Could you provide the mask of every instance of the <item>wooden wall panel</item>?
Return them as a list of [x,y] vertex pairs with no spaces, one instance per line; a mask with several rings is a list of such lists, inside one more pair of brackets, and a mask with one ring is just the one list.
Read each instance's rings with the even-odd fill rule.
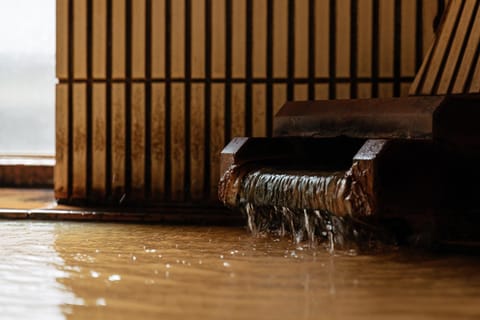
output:
[[210,139],[210,153],[209,157],[210,167],[210,196],[212,200],[217,198],[216,187],[220,177],[219,174],[220,167],[219,158],[219,154],[225,145],[224,136],[225,125],[224,124],[225,119],[224,108],[225,101],[224,98],[224,88],[223,84],[218,84],[216,83],[212,85],[211,99],[212,103],[211,106],[214,111],[210,113],[210,121],[211,127],[209,141]]
[[333,1],[317,0],[315,2],[315,45],[314,43],[315,51],[315,76],[317,77],[328,78],[330,71],[330,27],[330,5]]
[[245,84],[235,84],[232,86],[231,117],[231,137],[238,137],[245,136],[245,105],[244,101],[245,97]]
[[[358,7],[358,16],[357,25],[358,23],[357,39],[358,43],[357,44],[357,58],[358,62],[357,67],[357,75],[360,77],[367,77],[371,76],[372,70],[372,44],[373,32],[372,34],[373,26],[373,0],[363,0]],[[411,39],[411,34],[407,36]],[[370,96],[370,93],[367,95]],[[360,89],[357,91],[361,91]]]
[[351,47],[350,36],[350,30],[351,0],[335,0],[337,14],[336,19],[336,65],[335,63],[336,76],[341,77],[350,77],[350,51]]
[[309,30],[309,19],[308,21],[309,11],[308,0],[295,0],[295,10],[294,8],[295,15],[294,20],[295,18],[295,50],[294,54],[295,58],[295,77],[302,78],[308,78],[308,68],[309,58],[308,56],[309,52],[308,48]]
[[112,61],[111,59],[112,67],[112,78],[117,79],[124,79],[126,74],[125,75],[126,37],[126,15],[125,0],[112,0],[112,23],[111,27],[112,31]]
[[91,2],[93,6],[92,11],[92,39],[92,74],[93,78],[100,79],[106,79],[106,68],[107,64],[106,62],[107,58],[106,54],[107,46],[107,0],[95,0]]
[[273,13],[273,60],[272,58],[274,76],[278,78],[287,78],[288,62],[288,0],[277,0],[274,2]]
[[205,0],[191,1],[193,15],[191,21],[191,70],[192,78],[205,78],[205,10]]
[[[244,78],[246,69],[246,8],[247,0],[236,0],[232,2],[232,71],[232,76],[235,78]],[[202,47],[204,46],[202,43]]]
[[185,145],[185,88],[184,84],[178,83],[173,83],[171,91],[171,103],[173,107],[171,109],[171,115],[168,121],[171,128],[170,142],[171,148],[170,158],[171,178],[171,196],[172,201],[183,201],[185,197],[184,189],[185,185],[185,158],[186,160]]
[[96,198],[103,199],[106,195],[107,151],[106,153],[107,145],[107,137],[106,124],[107,120],[106,103],[106,83],[97,83],[93,84],[92,93],[92,172],[92,195]]
[[111,96],[111,135],[112,139],[111,148],[111,161],[110,165],[111,173],[111,184],[112,196],[120,201],[124,198],[125,192],[125,159],[126,137],[125,101],[125,84],[117,83],[112,84]]
[[56,77],[59,79],[67,79],[69,70],[69,47],[69,9],[68,0],[57,0],[56,3],[56,66]]
[[166,188],[165,170],[168,159],[167,160],[166,143],[166,107],[165,84],[161,83],[152,83],[151,100],[151,147],[150,145],[152,155],[150,160],[151,172],[151,190],[152,198],[161,200],[162,201],[166,200],[165,194]]
[[73,130],[72,175],[72,198],[77,199],[84,199],[87,195],[87,136],[87,87],[85,83],[73,84],[73,106],[72,111],[73,117],[72,132]]
[[253,0],[253,28],[252,32],[253,38],[252,40],[253,44],[252,59],[253,57],[253,64],[252,68],[254,77],[263,78],[266,76],[266,61],[267,25],[267,0]]
[[191,93],[190,120],[191,118],[190,127],[190,161],[191,183],[191,188],[190,192],[192,200],[199,201],[203,199],[204,194],[205,174],[204,170],[205,166],[205,156],[204,152],[205,136],[205,88],[204,84],[192,84]]
[[146,64],[145,57],[146,33],[145,35],[146,27],[146,6],[145,8],[146,0],[132,0],[131,7],[131,68],[131,74],[132,78],[137,78],[141,79],[145,78],[145,70]]
[[69,159],[69,112],[69,89],[67,84],[58,84],[56,88],[56,117],[55,124],[56,128],[55,132],[56,144],[56,163],[54,173],[54,177],[55,185],[54,190],[57,197],[60,198],[65,199],[69,197],[68,179]]
[[226,24],[225,26],[226,18],[226,11],[225,0],[211,0],[212,8],[212,17],[214,17],[211,22],[212,24],[212,51],[211,55],[212,71],[212,77],[217,78],[224,79],[225,75],[226,43],[225,44],[226,38]]
[[171,74],[173,78],[183,78],[185,75],[185,0],[176,0],[170,1],[171,11],[171,21],[170,19],[171,27],[171,58]]
[[131,89],[131,123],[130,132],[131,152],[130,156],[131,160],[131,184],[132,194],[135,199],[142,199],[145,189],[145,152],[146,144],[145,125],[146,121],[145,108],[145,85],[142,83],[133,83]]
[[75,0],[73,3],[73,67],[74,78],[78,79],[87,79],[87,0]]
[[150,70],[152,78],[165,78],[165,35],[166,31],[165,24],[165,0],[151,0],[151,40],[151,70]]
[[[74,198],[121,205],[141,201],[145,203],[211,203],[216,197],[220,151],[230,138],[236,136],[268,136],[272,131],[273,116],[287,99],[325,99],[405,95],[433,35],[433,21],[441,7],[437,0],[104,0],[57,0],[57,111],[57,162],[55,188],[57,197],[66,202]],[[477,65],[477,51],[467,49],[465,56],[472,64]],[[479,33],[475,31],[468,40],[474,44]],[[479,84],[474,82],[469,88],[475,89]]]

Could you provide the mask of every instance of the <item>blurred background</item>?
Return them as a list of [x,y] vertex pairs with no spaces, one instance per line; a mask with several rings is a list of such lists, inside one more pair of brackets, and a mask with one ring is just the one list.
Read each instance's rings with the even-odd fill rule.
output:
[[55,0],[23,0],[7,1],[1,0],[0,5],[0,149],[0,154],[54,154],[54,119],[55,50]]

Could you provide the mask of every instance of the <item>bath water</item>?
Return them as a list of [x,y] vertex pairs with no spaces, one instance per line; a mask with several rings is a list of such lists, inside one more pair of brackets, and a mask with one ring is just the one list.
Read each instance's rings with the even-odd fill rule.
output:
[[163,226],[152,225],[11,221],[1,221],[0,226],[2,238],[0,242],[0,319],[172,319],[436,319],[478,319],[480,315],[480,260],[477,256],[412,252],[397,248],[364,254],[352,251],[330,253],[322,246],[312,248],[305,244],[296,244],[291,238],[261,235],[253,236],[244,228]]

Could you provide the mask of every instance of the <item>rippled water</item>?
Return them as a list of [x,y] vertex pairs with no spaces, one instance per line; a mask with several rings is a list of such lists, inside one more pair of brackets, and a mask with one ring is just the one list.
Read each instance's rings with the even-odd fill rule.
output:
[[310,249],[292,244],[288,239],[266,238],[254,238],[243,228],[175,227],[113,224],[24,222],[0,222],[1,235],[0,250],[3,258],[0,263],[0,314],[2,319],[63,319],[122,318],[126,319],[173,318],[243,319],[248,318],[295,319],[475,319],[480,317],[480,258],[466,256],[413,254],[396,250],[368,255],[328,254],[324,248]]

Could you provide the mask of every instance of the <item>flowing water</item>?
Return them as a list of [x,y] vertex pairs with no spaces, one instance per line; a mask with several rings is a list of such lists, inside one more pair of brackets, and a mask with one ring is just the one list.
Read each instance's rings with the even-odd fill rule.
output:
[[[391,242],[387,233],[381,227],[356,218],[352,213],[353,203],[357,194],[352,195],[352,180],[350,175],[344,172],[330,172],[308,171],[262,168],[250,172],[240,179],[237,206],[247,217],[249,230],[255,235],[270,233],[280,236],[290,235],[295,244],[306,240],[313,247],[324,243],[331,253],[337,248],[344,250],[361,247],[367,249],[380,243],[380,240],[387,240]],[[340,216],[332,212],[342,212],[344,216]]]
[[0,319],[162,319],[166,318],[191,319],[460,319],[478,319],[480,315],[480,257],[448,254],[436,255],[407,252],[393,248],[382,253],[357,255],[353,252],[330,254],[323,247],[311,248],[293,243],[289,238],[265,237],[254,237],[244,228],[159,226],[150,225],[12,221],[2,221],[0,225],[2,237],[0,244]]

